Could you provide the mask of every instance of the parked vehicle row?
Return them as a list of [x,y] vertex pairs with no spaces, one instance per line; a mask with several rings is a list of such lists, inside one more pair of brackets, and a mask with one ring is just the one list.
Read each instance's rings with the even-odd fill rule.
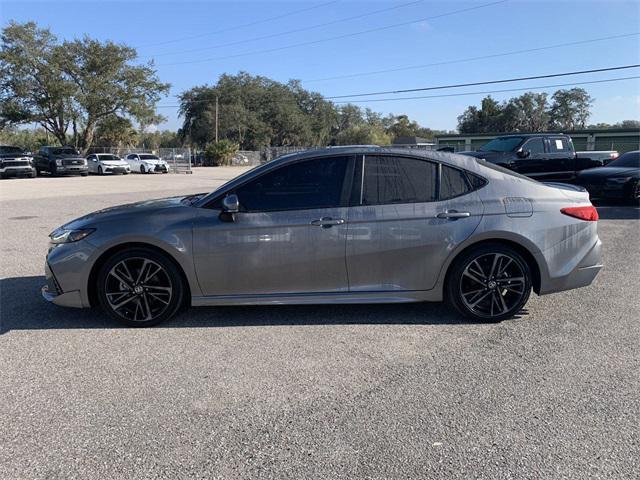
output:
[[40,148],[37,154],[33,155],[16,146],[0,145],[0,178],[17,177],[34,177],[46,173],[53,176],[74,175],[87,176],[91,173],[100,175],[109,174],[128,174],[132,172],[145,174],[154,173],[168,173],[169,167],[167,163],[156,155],[145,153],[129,153],[124,160],[117,155],[106,153],[96,153],[83,157],[78,150],[70,146],[44,146]]
[[[506,135],[494,139],[473,152],[460,152],[465,155],[481,158],[491,163],[511,170],[537,180],[578,184],[588,186],[593,197],[616,198],[638,201],[640,193],[638,174],[629,172],[639,152],[629,152],[619,157],[617,151],[598,151],[576,152],[571,137],[566,134],[528,134]],[[624,157],[624,170],[613,168]]]

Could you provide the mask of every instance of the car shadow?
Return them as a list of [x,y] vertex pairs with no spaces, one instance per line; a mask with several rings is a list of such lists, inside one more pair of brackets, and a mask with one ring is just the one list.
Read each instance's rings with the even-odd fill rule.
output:
[[[408,325],[463,325],[471,323],[442,303],[411,303],[407,304],[388,304],[364,305],[246,306],[203,307],[188,309],[171,320],[160,324],[161,328],[175,328],[298,325],[344,325],[348,324],[379,325],[389,324]],[[114,321],[97,308],[91,309],[64,308],[46,302],[41,296],[40,290],[45,281],[43,275],[0,279],[0,334],[15,330],[78,329],[98,329],[127,328]]]
[[596,208],[600,219],[607,220],[640,220],[640,207],[621,200],[595,199],[591,201]]

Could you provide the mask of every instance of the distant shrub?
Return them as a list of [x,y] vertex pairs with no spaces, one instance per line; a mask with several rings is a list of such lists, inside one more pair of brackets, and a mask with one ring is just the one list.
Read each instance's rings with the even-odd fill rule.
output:
[[224,139],[217,142],[208,143],[205,149],[205,160],[204,164],[207,166],[219,166],[230,165],[232,159],[239,149],[239,145],[227,139]]

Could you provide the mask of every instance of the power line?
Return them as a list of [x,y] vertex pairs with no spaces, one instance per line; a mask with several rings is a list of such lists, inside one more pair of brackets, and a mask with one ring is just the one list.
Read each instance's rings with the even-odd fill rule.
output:
[[157,66],[167,66],[204,63],[217,60],[221,60],[274,52],[305,46],[314,45],[330,41],[353,37],[370,33],[396,28],[401,26],[405,26],[452,15],[476,10],[504,3],[510,0],[499,0],[494,2],[452,11],[437,15],[425,17],[406,22],[399,23],[340,35],[311,41],[297,43],[274,48],[247,52],[227,56],[213,57],[203,59],[162,64]]
[[302,80],[303,83],[308,83],[335,80],[360,77],[388,73],[420,69],[430,67],[469,62],[472,61],[488,59],[547,50],[558,48],[585,44],[614,39],[625,38],[640,35],[640,32],[631,33],[583,40],[527,49],[516,50],[512,51],[465,58],[461,59],[443,61],[439,62],[386,69],[355,73],[315,79]]
[[[507,79],[503,79],[462,84],[456,84],[426,87],[373,93],[365,93],[348,95],[332,96],[322,97],[327,100],[331,100],[345,98],[351,98],[389,94],[405,93],[441,89],[448,89],[491,84],[495,84],[528,80],[587,74],[636,68],[640,67],[640,63],[631,65],[585,70],[523,77]],[[189,103],[200,103],[213,101],[210,99],[193,100]],[[156,108],[175,108],[181,105],[160,105]],[[339,101],[333,103],[352,103],[352,101]],[[414,98],[412,97],[402,97],[401,99]],[[424,97],[414,97],[418,99]]]
[[391,94],[407,93],[432,90],[456,88],[492,84],[515,82],[529,80],[578,75],[603,72],[636,68],[640,67],[640,64],[594,69],[542,75],[530,76],[496,80],[468,83],[426,87],[387,91],[330,96],[324,98],[331,100],[335,99],[350,98]]
[[338,19],[327,22],[276,33],[220,44],[199,48],[174,52],[169,52],[153,55],[146,55],[141,58],[150,58],[163,56],[180,55],[197,52],[238,45],[288,35],[295,33],[303,32],[336,24],[363,18],[381,13],[399,9],[425,2],[422,0],[416,0],[410,2],[353,16]]
[[283,14],[235,26],[211,32],[164,41],[140,45],[135,48],[142,48],[150,46],[156,46],[182,42],[182,41],[195,39],[219,34],[260,24],[284,18],[333,4],[338,3],[338,0],[334,0],[320,4],[293,11]]
[[532,86],[524,88],[504,89],[498,90],[480,91],[437,95],[404,97],[396,97],[376,99],[345,101],[333,102],[339,104],[361,103],[395,101],[424,99],[441,98],[476,95],[482,95],[496,93],[501,93],[523,91],[552,88],[573,86],[595,84],[622,81],[636,79],[640,79],[640,76],[633,76],[629,77],[623,77],[591,81],[577,82],[538,86]]

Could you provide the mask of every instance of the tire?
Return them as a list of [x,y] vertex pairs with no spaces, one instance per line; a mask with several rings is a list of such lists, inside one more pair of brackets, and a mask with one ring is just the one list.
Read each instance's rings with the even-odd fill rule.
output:
[[141,165],[140,168],[140,173],[143,174],[147,173],[145,168],[144,165]]
[[37,172],[35,171],[31,173],[30,177],[32,178],[36,178],[37,176]]
[[3,173],[0,174],[0,179],[5,179],[8,177]]
[[81,174],[82,177],[86,177],[90,174],[87,172],[85,173],[81,173]]
[[512,317],[517,314],[528,301],[532,286],[531,271],[526,261],[515,249],[502,244],[495,243],[481,245],[466,252],[454,261],[447,276],[446,295],[447,301],[462,315],[476,321],[493,323]]
[[101,307],[113,319],[128,326],[139,327],[146,327],[155,325],[173,317],[182,305],[185,290],[181,276],[177,266],[165,256],[147,248],[131,248],[117,253],[107,260],[98,272],[96,289]]
[[104,175],[104,172],[101,166],[99,166],[98,169],[98,175]]

